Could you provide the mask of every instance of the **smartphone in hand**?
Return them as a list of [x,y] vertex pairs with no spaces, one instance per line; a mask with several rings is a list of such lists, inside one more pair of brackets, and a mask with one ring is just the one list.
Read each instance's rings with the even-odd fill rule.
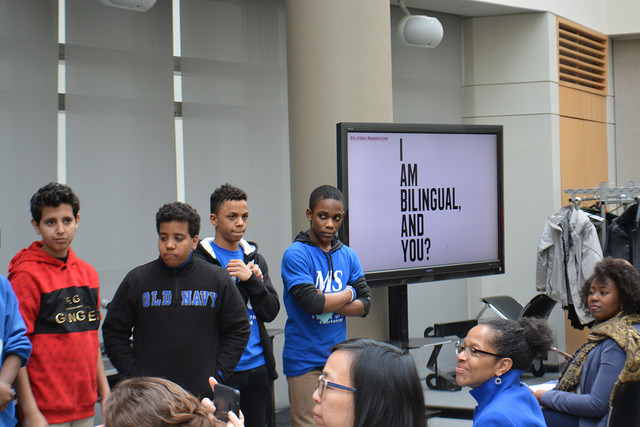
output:
[[216,408],[215,414],[216,418],[224,422],[228,422],[228,412],[231,411],[238,416],[240,412],[240,391],[234,388],[219,383],[214,386],[214,404]]

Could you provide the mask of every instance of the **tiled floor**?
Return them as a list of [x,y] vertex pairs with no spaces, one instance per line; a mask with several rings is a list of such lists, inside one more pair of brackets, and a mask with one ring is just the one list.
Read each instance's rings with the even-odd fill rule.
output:
[[290,415],[289,410],[288,408],[276,412],[276,426],[279,427],[289,427],[291,426],[290,421]]

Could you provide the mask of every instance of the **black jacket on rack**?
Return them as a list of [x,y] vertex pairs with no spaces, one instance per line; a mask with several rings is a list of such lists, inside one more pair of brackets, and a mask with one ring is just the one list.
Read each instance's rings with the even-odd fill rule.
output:
[[638,203],[635,203],[630,206],[618,217],[613,220],[609,226],[605,248],[605,256],[610,256],[616,258],[621,258],[627,260],[633,264],[636,269],[640,270],[640,211],[638,208]]

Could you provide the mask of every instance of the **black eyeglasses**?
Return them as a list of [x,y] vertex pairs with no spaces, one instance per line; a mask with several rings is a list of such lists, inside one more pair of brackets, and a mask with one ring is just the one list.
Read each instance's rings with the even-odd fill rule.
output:
[[322,396],[327,387],[330,388],[341,390],[345,391],[356,392],[356,388],[351,387],[331,382],[326,380],[323,375],[320,375],[318,379],[318,388],[317,390],[320,397]]
[[459,341],[455,346],[456,350],[456,354],[459,354],[464,351],[467,357],[471,356],[475,357],[479,357],[480,354],[484,354],[500,358],[506,357],[501,355],[482,350],[476,348],[471,346],[465,346]]

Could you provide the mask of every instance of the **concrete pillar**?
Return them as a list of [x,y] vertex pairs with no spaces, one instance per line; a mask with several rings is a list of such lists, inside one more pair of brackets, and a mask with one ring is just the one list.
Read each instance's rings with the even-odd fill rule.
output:
[[[390,5],[388,0],[286,0],[288,81],[292,212],[292,233],[307,229],[308,223],[304,215],[310,192],[319,184],[337,184],[336,136],[336,123],[346,121],[393,122],[392,96]],[[365,336],[387,339],[387,289],[376,289],[373,294],[372,311],[366,319],[348,319],[348,333],[350,337]]]

